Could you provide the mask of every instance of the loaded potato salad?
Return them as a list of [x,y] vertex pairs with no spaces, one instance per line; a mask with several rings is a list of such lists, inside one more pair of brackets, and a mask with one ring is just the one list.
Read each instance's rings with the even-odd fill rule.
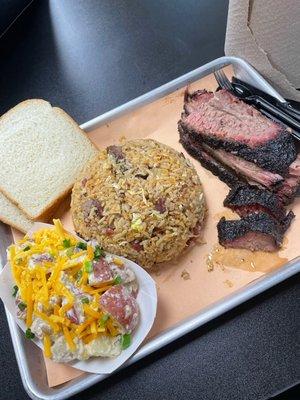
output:
[[139,309],[136,299],[138,287],[134,272],[126,266],[126,262],[119,258],[105,253],[96,241],[84,242],[65,231],[59,220],[54,220],[54,226],[37,231],[30,236],[26,235],[23,239],[8,248],[8,258],[16,285],[13,289],[18,317],[26,322],[27,329],[25,334],[28,339],[39,338],[43,343],[45,356],[50,358],[57,362],[69,362],[75,360],[85,360],[91,357],[115,357],[131,344],[131,334],[137,326],[139,319]]

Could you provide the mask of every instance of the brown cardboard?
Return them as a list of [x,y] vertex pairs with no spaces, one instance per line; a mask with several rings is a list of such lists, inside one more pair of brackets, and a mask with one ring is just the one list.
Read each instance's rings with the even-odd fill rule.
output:
[[290,0],[286,1],[278,0],[230,0],[229,6],[226,37],[225,48],[225,54],[229,56],[237,56],[246,60],[264,76],[278,91],[283,96],[300,102],[300,91],[295,90],[300,87],[300,5],[299,0]]
[[[118,144],[121,139],[152,138],[168,145],[185,154],[196,168],[202,182],[208,207],[208,214],[205,226],[203,244],[194,246],[191,250],[182,255],[176,262],[170,262],[151,274],[157,285],[158,295],[158,307],[156,320],[148,338],[154,337],[202,310],[208,306],[241,288],[273,269],[279,267],[278,263],[273,263],[273,256],[263,252],[264,264],[262,269],[241,269],[230,266],[216,266],[213,271],[209,272],[206,264],[207,256],[218,241],[216,225],[221,216],[231,217],[229,210],[224,208],[222,203],[229,189],[226,185],[208,171],[201,167],[200,163],[187,154],[179,142],[177,123],[183,109],[184,87],[152,103],[137,109],[90,132],[89,137],[100,149],[112,144]],[[292,259],[299,255],[299,248],[298,239],[300,235],[300,199],[292,205],[297,218],[288,232],[284,248],[279,252],[282,262]],[[49,387],[55,386],[75,378],[82,373],[72,367],[46,360],[46,368]],[[191,91],[198,89],[216,90],[217,84],[212,74],[189,85]],[[73,229],[70,209],[59,216],[67,230]],[[21,238],[21,234],[13,230],[15,240]]]

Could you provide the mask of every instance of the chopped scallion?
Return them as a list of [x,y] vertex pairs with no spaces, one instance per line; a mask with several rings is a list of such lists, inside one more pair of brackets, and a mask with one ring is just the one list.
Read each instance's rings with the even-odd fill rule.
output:
[[16,297],[18,290],[18,286],[16,285],[13,287],[13,291],[12,296],[15,297]]
[[24,252],[30,250],[31,247],[30,246],[26,246],[23,250]]
[[28,339],[30,339],[30,340],[35,338],[35,334],[31,332],[31,330],[32,329],[28,328],[25,333],[25,337]]
[[104,256],[104,252],[102,248],[98,245],[96,245],[94,251],[94,260],[98,261],[100,258]]
[[73,255],[74,251],[74,247],[72,246],[73,247],[69,247],[66,251],[66,255],[69,257],[71,257]]
[[89,303],[89,299],[86,297],[85,297],[81,299],[81,302],[84,304],[88,304]]
[[122,343],[121,341],[122,349],[124,350],[128,348],[131,344],[131,335],[129,334],[126,334],[122,335]]
[[87,248],[87,244],[83,242],[78,242],[76,246],[78,248],[83,249],[81,250],[86,250]]
[[24,303],[22,302],[18,304],[18,308],[22,311],[24,311],[26,309],[27,305]]
[[104,314],[100,319],[98,323],[99,327],[104,327],[106,324],[109,318],[109,314]]
[[79,270],[76,275],[76,280],[78,283],[81,278],[83,273],[82,270]]
[[138,217],[134,219],[133,220],[131,224],[131,229],[133,229],[135,231],[141,231],[143,229],[142,226],[142,219],[139,217]]
[[64,248],[70,248],[71,246],[71,240],[69,239],[64,239],[62,243]]
[[85,261],[84,266],[85,266],[85,270],[87,273],[91,273],[93,270],[93,265],[91,261]]
[[114,279],[113,283],[115,284],[113,285],[117,285],[122,283],[122,279],[118,274]]

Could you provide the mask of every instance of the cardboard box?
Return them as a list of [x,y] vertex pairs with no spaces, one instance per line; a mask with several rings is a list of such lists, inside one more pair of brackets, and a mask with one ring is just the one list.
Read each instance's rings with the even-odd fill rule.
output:
[[290,0],[286,1],[278,0],[230,0],[229,5],[225,49],[225,54],[229,56],[237,56],[243,58],[247,61],[255,68],[286,98],[300,101],[300,90],[300,4],[299,0]]

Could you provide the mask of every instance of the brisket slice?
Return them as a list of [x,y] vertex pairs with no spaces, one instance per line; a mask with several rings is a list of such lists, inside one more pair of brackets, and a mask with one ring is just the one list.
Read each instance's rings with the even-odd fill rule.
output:
[[189,154],[200,162],[202,166],[212,172],[216,176],[230,187],[241,184],[242,182],[246,183],[246,180],[242,176],[238,176],[236,172],[232,169],[228,167],[223,166],[220,162],[216,160],[203,149],[199,143],[195,143],[189,136],[182,131],[179,126],[180,137],[180,141],[185,149]]
[[[204,143],[201,143],[192,137],[179,125],[180,141],[187,151],[194,157],[199,160],[204,167],[210,170],[222,180],[230,186],[234,185],[240,181],[247,181],[256,182],[261,185],[271,188],[275,188],[280,187],[284,180],[284,179],[281,175],[267,171],[258,166],[235,155],[220,149],[214,149]],[[210,165],[205,165],[204,159],[209,158],[211,160]],[[228,179],[227,174],[223,171],[227,170],[230,175],[230,179]],[[219,168],[215,168],[217,164]]]
[[297,194],[299,187],[300,182],[299,178],[292,177],[288,177],[284,180],[283,184],[276,192],[280,199],[282,200],[283,204],[287,205],[291,203],[293,201]]
[[269,252],[275,251],[282,246],[284,230],[280,224],[276,222],[276,220],[265,213],[260,212],[260,213],[249,214],[249,215],[239,220],[225,220],[224,216],[217,225],[218,233],[219,243],[226,248],[233,248],[248,249],[252,251],[257,251],[259,250]]
[[208,144],[203,143],[202,146],[206,152],[210,154],[224,165],[225,165],[233,169],[238,173],[243,176],[248,180],[252,181],[271,189],[280,187],[284,180],[282,176],[276,173],[265,170],[260,167],[252,162],[247,161],[240,157],[231,153],[225,151],[221,149],[214,149],[207,145]]
[[231,209],[243,218],[249,214],[263,212],[268,214],[282,224],[282,225],[286,230],[295,216],[291,210],[287,215],[285,209],[281,201],[277,195],[267,190],[251,185],[237,185],[231,189],[223,203],[224,206]]
[[277,195],[281,198],[284,204],[289,204],[295,197],[298,194],[300,185],[300,154],[298,154],[296,159],[295,160],[289,167],[289,172],[282,185],[277,191]]
[[219,150],[215,150],[195,139],[179,125],[180,142],[189,154],[198,160],[205,168],[209,170],[221,180],[231,187],[241,183],[247,182],[260,187],[266,187],[276,193],[284,205],[290,204],[296,195],[300,185],[300,156],[298,155],[296,159],[290,166],[288,176],[284,179],[280,175],[265,171],[253,163],[247,162],[239,157],[233,155],[224,151]]
[[292,137],[283,126],[269,119],[263,115],[254,107],[245,103],[225,90],[221,90],[214,93],[208,92],[201,90],[192,94],[186,93],[185,97],[184,112],[179,123],[180,128],[196,140],[207,143],[211,147],[216,149],[219,148],[231,152],[251,162],[254,162],[261,167],[269,171],[281,174],[286,174],[290,165],[296,158],[296,149],[294,141]]

